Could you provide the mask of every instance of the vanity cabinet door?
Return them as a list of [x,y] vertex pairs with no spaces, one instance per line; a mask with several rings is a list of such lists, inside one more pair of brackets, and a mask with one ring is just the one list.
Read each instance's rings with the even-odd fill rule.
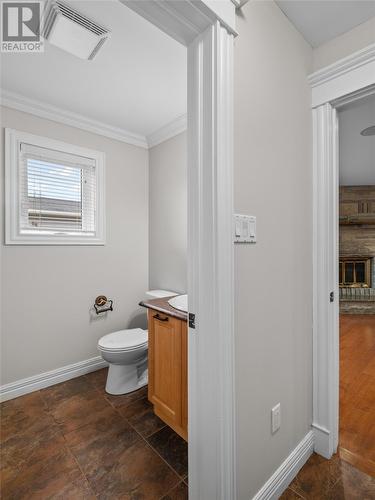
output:
[[154,412],[164,421],[186,440],[187,438],[187,379],[186,372],[187,368],[186,329],[186,322],[149,309],[149,375],[148,398],[154,406]]

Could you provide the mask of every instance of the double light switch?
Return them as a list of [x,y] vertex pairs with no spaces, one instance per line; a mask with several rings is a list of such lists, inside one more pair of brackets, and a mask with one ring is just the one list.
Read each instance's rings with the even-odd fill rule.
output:
[[233,218],[234,220],[234,243],[256,243],[256,217],[238,214],[234,214]]

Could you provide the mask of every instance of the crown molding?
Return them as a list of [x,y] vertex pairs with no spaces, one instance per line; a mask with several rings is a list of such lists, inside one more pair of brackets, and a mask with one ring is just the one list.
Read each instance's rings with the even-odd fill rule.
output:
[[24,112],[46,119],[74,127],[126,143],[132,145],[148,149],[148,144],[145,136],[131,132],[127,130],[109,125],[92,119],[54,106],[43,102],[28,98],[24,96],[2,89],[1,92],[1,105]]
[[183,132],[187,129],[187,116],[188,115],[184,114],[147,136],[148,147],[151,148],[179,134]]
[[308,76],[308,80],[312,88],[327,82],[352,71],[355,69],[374,61],[375,61],[375,43],[374,43],[334,63],[315,72]]
[[128,144],[133,145],[147,149],[155,146],[181,133],[187,129],[187,115],[185,114],[165,125],[146,137],[121,128],[115,127],[43,102],[20,95],[16,93],[1,89],[1,105],[7,107],[31,114],[46,119],[67,125],[123,142]]

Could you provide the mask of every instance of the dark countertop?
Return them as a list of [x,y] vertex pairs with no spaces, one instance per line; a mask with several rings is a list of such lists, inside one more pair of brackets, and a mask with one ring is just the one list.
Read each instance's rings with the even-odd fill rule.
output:
[[178,319],[185,321],[187,321],[188,315],[187,313],[176,309],[171,306],[167,301],[174,296],[169,296],[171,297],[167,297],[141,301],[139,304],[140,306],[160,312]]

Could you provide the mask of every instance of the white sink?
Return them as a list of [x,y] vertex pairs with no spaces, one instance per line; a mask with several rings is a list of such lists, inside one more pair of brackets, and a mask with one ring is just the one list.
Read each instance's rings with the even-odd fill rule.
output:
[[179,295],[168,300],[168,302],[172,307],[176,309],[184,312],[188,312],[188,298],[187,294],[183,294],[185,295]]

